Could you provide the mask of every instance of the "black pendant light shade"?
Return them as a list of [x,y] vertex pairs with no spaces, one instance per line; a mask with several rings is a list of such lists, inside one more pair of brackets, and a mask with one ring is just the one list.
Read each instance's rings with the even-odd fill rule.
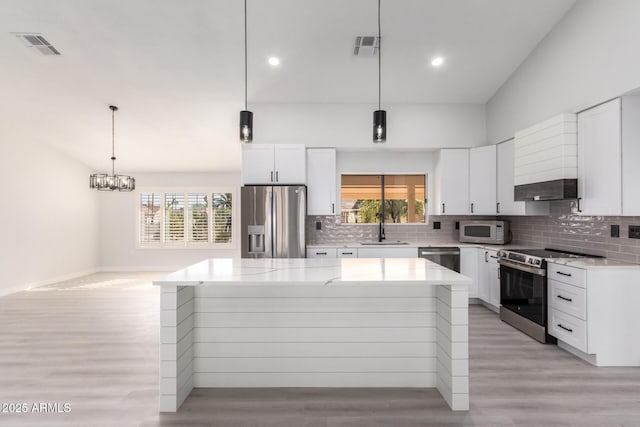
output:
[[240,138],[241,142],[246,143],[250,143],[253,138],[253,114],[251,111],[243,110],[240,113],[240,121],[239,119],[240,127]]
[[382,143],[386,141],[386,110],[376,110],[373,114],[373,142],[378,143]]
[[135,190],[135,178],[125,175],[115,174],[115,113],[119,108],[115,106],[108,106],[112,112],[112,154],[111,158],[112,164],[112,173],[96,174],[90,175],[90,188],[99,190],[100,191],[116,191],[114,190],[129,192]]

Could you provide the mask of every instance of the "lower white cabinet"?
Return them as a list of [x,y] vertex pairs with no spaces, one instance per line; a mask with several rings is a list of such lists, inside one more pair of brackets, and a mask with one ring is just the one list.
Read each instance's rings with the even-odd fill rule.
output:
[[337,248],[317,247],[307,248],[307,258],[337,258]]
[[479,277],[478,270],[478,264],[479,258],[478,256],[479,248],[471,247],[460,247],[460,273],[472,279],[472,282],[469,286],[469,298],[478,298],[478,281]]
[[478,297],[485,303],[491,306],[494,310],[498,311],[500,304],[500,283],[498,258],[496,250],[482,248],[478,250]]
[[557,338],[560,347],[597,366],[640,366],[640,333],[637,328],[640,323],[640,311],[636,308],[640,297],[640,267],[632,266],[589,267],[586,263],[584,268],[557,264],[550,262],[548,266],[548,328],[549,334]]
[[384,247],[359,247],[358,250],[358,258],[418,258],[418,248],[414,247],[399,248],[395,247],[394,248]]

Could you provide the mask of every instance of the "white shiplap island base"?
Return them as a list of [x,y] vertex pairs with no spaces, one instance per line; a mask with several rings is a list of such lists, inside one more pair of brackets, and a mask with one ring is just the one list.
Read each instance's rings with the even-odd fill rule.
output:
[[436,387],[453,410],[469,410],[468,330],[468,278],[424,259],[210,259],[178,271],[153,284],[161,286],[160,412],[176,412],[193,388],[251,387]]

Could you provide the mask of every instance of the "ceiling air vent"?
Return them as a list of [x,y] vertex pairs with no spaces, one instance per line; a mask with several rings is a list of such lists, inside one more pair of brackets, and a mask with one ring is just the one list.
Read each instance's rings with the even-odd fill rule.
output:
[[358,56],[371,57],[375,55],[378,49],[379,45],[379,37],[375,36],[357,36],[355,40],[354,56]]
[[29,47],[35,48],[37,51],[43,55],[61,55],[61,53],[44,38],[41,34],[35,33],[12,33],[17,37],[25,43]]

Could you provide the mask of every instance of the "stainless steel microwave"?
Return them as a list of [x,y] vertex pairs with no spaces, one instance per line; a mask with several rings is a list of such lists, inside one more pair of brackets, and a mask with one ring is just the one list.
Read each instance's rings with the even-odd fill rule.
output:
[[500,244],[505,244],[510,242],[511,238],[510,226],[508,221],[496,220],[471,220],[467,221],[460,221],[459,234],[459,241],[473,243]]

